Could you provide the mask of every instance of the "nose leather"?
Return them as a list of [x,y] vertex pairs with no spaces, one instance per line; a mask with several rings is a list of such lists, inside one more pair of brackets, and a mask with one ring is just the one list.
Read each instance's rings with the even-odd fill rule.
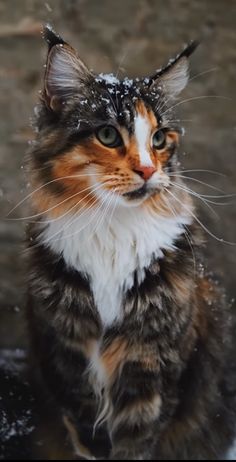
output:
[[156,168],[153,166],[139,166],[139,168],[135,170],[135,173],[139,174],[142,178],[146,181],[151,178],[152,175],[156,172]]

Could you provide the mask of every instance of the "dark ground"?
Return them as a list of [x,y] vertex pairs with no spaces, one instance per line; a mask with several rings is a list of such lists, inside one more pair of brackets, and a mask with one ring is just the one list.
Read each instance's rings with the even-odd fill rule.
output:
[[[29,141],[33,136],[29,123],[41,84],[46,48],[40,36],[41,23],[49,22],[69,41],[79,50],[82,57],[96,71],[124,73],[131,76],[148,74],[163,64],[181,48],[183,44],[194,38],[200,38],[203,42],[192,59],[191,76],[204,73],[190,82],[189,86],[183,95],[183,99],[202,97],[185,103],[180,106],[179,116],[185,121],[186,134],[182,147],[184,168],[189,169],[213,169],[227,176],[195,172],[194,177],[228,193],[236,192],[236,161],[235,156],[236,134],[236,87],[235,83],[236,69],[236,0],[200,0],[196,1],[182,0],[56,0],[47,2],[36,0],[0,0],[0,106],[1,110],[0,133],[0,348],[22,348],[27,344],[23,318],[24,298],[24,260],[23,255],[24,221],[5,221],[6,214],[27,195],[27,181],[24,177],[23,160]],[[235,276],[236,247],[223,244],[206,235],[207,239],[206,255],[207,265],[222,277],[229,299],[235,298]],[[200,218],[213,234],[228,241],[236,241],[236,200],[229,200],[230,204],[215,208],[219,216],[218,221],[205,205],[198,201]],[[219,194],[212,189],[188,181],[192,188],[205,194]],[[27,203],[16,209],[11,218],[22,218],[27,215]]]

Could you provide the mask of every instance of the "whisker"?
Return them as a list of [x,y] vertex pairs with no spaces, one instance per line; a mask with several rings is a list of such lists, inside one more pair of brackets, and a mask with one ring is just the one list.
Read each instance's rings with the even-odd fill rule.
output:
[[[225,192],[221,189],[200,180],[190,177],[182,175],[177,174],[179,178],[189,179],[190,180],[206,186],[210,188],[219,192],[220,192],[224,193]],[[177,175],[174,174],[169,174],[170,177],[175,176]]]
[[166,127],[168,128],[170,124],[174,122],[177,123],[191,123],[196,121],[193,119],[170,119],[172,120],[167,120],[169,121],[161,125],[163,129],[164,128]]
[[197,79],[197,78],[212,72],[219,71],[219,67],[215,67],[197,74],[190,78],[188,82],[189,83],[196,79]]
[[101,218],[94,231],[94,234],[99,227],[102,223],[103,222],[105,222],[106,214],[107,216],[110,206],[111,205],[112,205],[114,193],[112,190],[111,196],[107,202],[107,204],[104,209],[103,216],[102,214]]
[[119,196],[115,194],[117,190],[116,188],[114,191],[115,200],[114,202],[114,206],[110,215],[110,219],[108,220],[106,236],[105,237],[105,242],[107,239],[108,233],[111,225],[113,216],[119,199]]
[[[85,204],[78,213],[74,216],[72,216],[71,220],[68,221],[66,225],[62,228],[63,230],[63,231],[73,224],[74,223],[83,216],[86,212],[92,208],[92,205],[91,205],[87,208],[86,204]],[[61,230],[60,229],[60,231],[53,235],[51,238],[56,237],[54,236],[61,232]],[[104,185],[98,185],[102,190],[102,186]],[[84,210],[81,215],[81,210],[83,210],[84,208]],[[75,206],[73,208],[77,207],[77,204],[75,204]],[[100,189],[97,186],[96,190]],[[94,203],[96,203],[96,200],[98,199],[95,199]],[[88,196],[90,195],[89,193]]]
[[[69,235],[65,236],[65,238],[72,237],[75,235],[76,235],[88,226],[96,217],[99,214],[107,200],[107,196],[104,196],[102,199],[101,203],[90,221],[81,228],[74,233],[73,233]],[[116,187],[114,191],[112,191],[113,195],[116,191]],[[93,231],[92,233],[93,235],[95,231]],[[117,199],[118,201],[118,196]],[[79,216],[78,218],[80,218]]]
[[187,212],[193,217],[206,233],[210,235],[213,238],[222,243],[229,244],[227,245],[235,246],[236,244],[232,242],[226,241],[222,238],[220,238],[216,236],[201,222],[191,210],[187,207],[171,192],[167,189],[166,188],[166,192],[168,192]]
[[[90,238],[95,234],[99,227],[105,220],[106,215],[112,203],[114,192],[112,192],[110,197],[108,199],[105,197],[103,202],[103,206],[105,204],[104,210],[103,210],[94,227],[91,233]],[[106,203],[107,201],[107,205]]]
[[[78,234],[92,223],[92,222],[102,209],[103,204],[107,201],[106,197],[102,199],[101,203],[98,207],[94,214],[92,216],[88,223],[87,223],[75,232],[72,233],[56,239],[54,239],[54,242],[58,241],[62,239],[66,239],[70,237],[72,237]],[[87,211],[91,209],[96,201],[94,201],[94,202],[90,207],[85,209],[83,213],[67,224],[67,226],[63,227],[63,230],[67,229],[67,228],[77,220],[81,218]],[[50,242],[55,235],[58,235],[61,231],[60,229],[60,231],[53,235],[48,242]]]
[[115,75],[116,78],[118,79],[119,74],[122,66],[127,58],[129,53],[130,53],[130,50],[129,49],[125,51],[122,56],[118,65],[117,71]]
[[[62,215],[50,220],[44,220],[39,222],[43,224],[49,224],[58,221],[66,216],[71,213],[71,211],[78,207],[78,205],[82,202],[87,198],[96,192],[97,190],[102,189],[102,188],[104,184],[100,184],[102,185],[98,185],[91,191],[82,198],[75,204]],[[29,221],[31,223],[38,223],[38,221],[33,221],[35,222]],[[77,196],[80,193],[76,193]],[[73,197],[72,195],[71,198]],[[83,210],[83,207],[82,208]],[[81,212],[81,209],[80,210]]]
[[[48,209],[33,215],[25,217],[13,219],[6,219],[9,221],[20,221],[29,220],[35,218],[40,217],[45,214],[51,211],[67,202],[77,196],[85,192],[86,191],[91,189],[95,187],[92,185],[83,190],[78,192],[67,198],[57,204],[53,206]],[[49,221],[51,222],[55,220],[56,222],[57,220],[57,218],[54,219]],[[73,209],[79,204],[76,204],[76,205],[71,208]],[[104,184],[106,183],[105,181]],[[92,190],[91,193],[93,192]]]
[[35,190],[29,194],[16,205],[7,215],[7,217],[11,214],[21,205],[27,200],[33,196],[36,193],[41,190],[45,187],[56,182],[66,179],[76,178],[83,177],[99,175],[101,174],[79,174],[77,175],[71,175],[58,178],[57,178],[46,183],[42,185]]
[[226,177],[226,175],[224,173],[212,170],[202,169],[196,169],[186,170],[184,169],[176,172],[177,174],[180,173],[195,173],[193,172],[200,173],[209,173],[224,177]]
[[207,99],[205,98],[214,99],[221,99],[229,101],[231,101],[231,98],[225,96],[213,95],[203,95],[205,96],[200,96],[196,97],[188,98],[177,103],[169,108],[165,111],[163,112],[162,116],[163,116],[168,112],[185,103],[198,100]]
[[[184,186],[187,192],[191,192],[198,195],[199,196],[203,199],[210,204],[212,204],[218,206],[229,205],[233,203],[234,202],[217,202],[209,199],[223,199],[228,197],[231,198],[232,196],[232,195],[219,195],[221,196],[215,195],[211,195],[201,194],[189,188],[184,184]],[[174,185],[181,186],[177,184],[176,184]],[[235,195],[233,195],[233,197],[235,197]]]
[[[90,210],[96,202],[97,199],[95,199],[95,200],[88,208],[85,204],[82,208],[82,209],[86,209],[81,213],[83,214],[80,213],[75,216],[71,217],[73,218],[67,222],[66,225],[63,226],[63,231],[69,227],[82,217],[86,212]],[[100,211],[101,207],[106,200],[106,196],[105,199],[103,198],[101,203],[95,213],[92,217],[88,224],[87,224],[78,231],[69,235],[65,236],[62,237],[64,238],[71,237],[78,233],[79,232],[91,223],[92,219],[94,219],[99,211]],[[54,234],[48,241],[49,242],[57,235],[62,231],[60,230]],[[56,241],[63,239],[61,238],[58,238],[53,240]]]
[[194,197],[195,197],[202,201],[216,217],[219,218],[219,216],[215,211],[209,204],[207,200],[202,198],[201,195],[192,190],[188,188],[186,188],[177,184],[178,183],[170,182],[170,184],[179,189],[183,191],[188,193]]
[[109,91],[108,90],[107,94],[111,102],[113,108],[116,115],[118,115],[118,110],[115,104]]
[[83,206],[82,209],[86,209],[78,216],[74,217],[66,223],[66,225],[61,228],[63,229],[61,229],[52,235],[49,239],[45,239],[33,245],[28,249],[26,249],[26,252],[37,247],[39,247],[42,245],[47,245],[54,239],[54,242],[62,239],[63,238],[56,239],[53,238],[62,232],[61,231],[66,229],[71,225],[77,220],[80,218],[93,207],[96,202],[96,198],[91,204],[89,207]]
[[[195,255],[193,246],[191,240],[191,235],[188,229],[187,225],[182,224],[185,229],[185,233],[184,233],[191,249],[193,260],[194,275],[196,276],[196,257]],[[177,219],[177,214],[176,212],[170,203],[170,202],[167,198],[167,197],[163,195],[163,199],[167,201],[167,204],[171,211],[174,217],[175,216]],[[166,191],[166,188],[165,189]]]

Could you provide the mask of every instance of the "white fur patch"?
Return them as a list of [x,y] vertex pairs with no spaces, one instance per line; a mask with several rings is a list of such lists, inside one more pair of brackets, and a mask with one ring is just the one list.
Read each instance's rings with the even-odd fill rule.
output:
[[134,120],[134,131],[138,146],[138,151],[140,158],[140,165],[143,166],[148,167],[152,167],[154,166],[151,159],[150,154],[147,149],[147,147],[150,143],[151,127],[148,119],[139,114],[137,114]]
[[187,216],[172,217],[168,218],[157,215],[141,206],[129,208],[117,206],[112,218],[110,213],[103,217],[103,212],[98,209],[89,210],[76,217],[67,216],[53,221],[43,230],[43,241],[49,245],[57,254],[62,254],[67,264],[71,267],[83,273],[88,275],[95,302],[104,326],[108,326],[117,320],[122,319],[122,301],[125,292],[133,286],[134,272],[137,271],[139,284],[144,278],[145,274],[144,269],[149,266],[153,257],[162,258],[164,249],[173,249],[175,239],[184,232],[184,224],[189,224],[190,220]]

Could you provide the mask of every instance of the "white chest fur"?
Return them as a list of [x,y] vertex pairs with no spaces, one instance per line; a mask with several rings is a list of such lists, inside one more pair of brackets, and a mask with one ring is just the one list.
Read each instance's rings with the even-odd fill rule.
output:
[[122,318],[122,301],[124,292],[132,287],[133,283],[134,271],[137,271],[139,283],[144,279],[144,269],[148,267],[153,257],[163,258],[163,249],[173,249],[175,239],[184,232],[184,224],[189,224],[189,218],[181,216],[169,218],[158,216],[140,207],[131,208],[119,207],[115,212],[111,220],[110,216],[97,222],[99,217],[90,211],[79,217],[65,217],[52,221],[43,232],[43,240],[56,252],[62,254],[68,265],[83,273],[88,275],[95,302],[104,326],[110,325],[117,319]]

